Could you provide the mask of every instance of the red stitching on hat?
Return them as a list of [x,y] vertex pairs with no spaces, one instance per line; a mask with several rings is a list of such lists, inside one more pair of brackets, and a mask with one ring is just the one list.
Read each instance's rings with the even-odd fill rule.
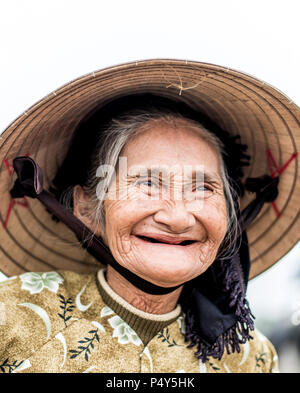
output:
[[[286,169],[291,162],[298,156],[298,152],[293,153],[289,160],[281,167],[279,168],[276,162],[272,153],[271,149],[267,149],[267,158],[270,174],[272,178],[275,178],[275,176],[281,175]],[[274,210],[277,217],[278,218],[280,218],[281,214],[275,202],[276,201],[272,201],[272,206]],[[273,172],[272,165],[275,169]]]
[[10,215],[12,208],[14,205],[16,201],[13,199],[10,203],[7,211],[5,221],[4,219],[3,227],[6,228],[7,226],[7,225]]
[[8,207],[7,214],[6,212],[6,217],[3,224],[3,227],[6,228],[8,223],[11,212],[14,205],[16,202],[16,204],[21,206],[27,208],[29,207],[29,203],[25,196],[21,199],[23,199],[23,203],[22,201],[17,201],[14,199],[12,199]]
[[[8,223],[11,212],[14,205],[16,204],[21,206],[27,208],[29,207],[29,203],[25,196],[19,201],[14,200],[16,199],[12,199],[8,207],[5,219],[3,225],[4,228],[6,228]],[[4,159],[3,161],[7,169],[9,176],[12,176],[14,172],[14,169],[7,159]],[[24,155],[29,157],[30,155],[31,154],[27,153]]]
[[[4,159],[3,161],[8,171],[10,177],[11,175],[12,177],[13,171],[14,173],[14,169],[13,167],[9,162],[7,159]],[[30,153],[27,153],[24,155],[29,157],[30,155]]]
[[[9,163],[7,159],[4,159],[3,161],[8,171],[10,177],[13,173],[14,171],[14,170],[13,166]],[[12,172],[11,170],[12,167]]]

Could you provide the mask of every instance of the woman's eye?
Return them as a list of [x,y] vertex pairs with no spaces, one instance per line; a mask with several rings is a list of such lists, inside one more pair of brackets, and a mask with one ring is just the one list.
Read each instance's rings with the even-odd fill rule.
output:
[[141,180],[143,181],[138,181],[137,184],[141,185],[145,185],[149,187],[157,185],[152,181],[150,180]]
[[205,192],[209,191],[213,191],[212,190],[211,188],[207,186],[202,184],[203,185],[200,185],[196,187],[196,191],[207,191]]

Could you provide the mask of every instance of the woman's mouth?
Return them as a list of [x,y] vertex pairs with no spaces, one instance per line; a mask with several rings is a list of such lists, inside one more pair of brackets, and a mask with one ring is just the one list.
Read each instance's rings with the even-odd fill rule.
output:
[[192,245],[193,244],[197,242],[196,240],[185,240],[179,241],[181,240],[177,240],[167,239],[169,240],[163,239],[157,239],[152,237],[141,235],[135,235],[135,237],[141,240],[146,243],[151,243],[159,245],[170,246],[175,246],[179,247]]

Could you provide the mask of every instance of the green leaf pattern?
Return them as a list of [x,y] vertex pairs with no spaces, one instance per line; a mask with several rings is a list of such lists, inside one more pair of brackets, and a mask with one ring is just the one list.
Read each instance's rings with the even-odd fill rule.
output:
[[75,306],[74,307],[73,302],[71,298],[65,299],[65,297],[63,295],[59,294],[60,302],[61,303],[60,307],[62,311],[57,315],[64,321],[65,327],[67,327],[67,322],[71,319],[72,315],[66,315],[72,313]]
[[168,327],[163,329],[158,333],[158,339],[160,339],[168,345],[168,347],[178,346],[176,345],[178,345],[174,339],[170,339],[170,336]]
[[9,358],[6,358],[0,365],[0,369],[2,373],[11,373],[24,362],[23,360],[18,362],[19,361],[15,360],[12,362],[9,361]]
[[127,323],[122,320],[119,316],[116,315],[107,320],[113,329],[113,337],[118,339],[118,343],[123,344],[127,344],[131,342],[132,343],[137,346],[142,345],[142,341],[141,340],[136,333]]
[[264,353],[263,347],[261,347],[261,351],[257,354],[255,356],[256,363],[255,367],[256,371],[260,370],[263,364],[264,365],[265,365],[268,357],[268,355],[265,351]]
[[89,355],[91,354],[91,350],[93,350],[95,346],[94,343],[95,339],[98,344],[100,341],[98,333],[98,329],[94,329],[96,330],[91,330],[87,333],[92,334],[92,337],[84,337],[84,339],[79,340],[78,343],[80,344],[76,350],[69,350],[69,351],[72,355],[71,354],[70,359],[74,359],[75,358],[83,353],[84,355],[85,360],[88,361],[89,359]]
[[22,286],[21,289],[26,290],[30,292],[30,294],[36,294],[42,292],[44,288],[49,290],[54,293],[57,293],[60,284],[64,281],[62,277],[56,272],[46,272],[42,273],[31,272],[25,273],[19,276],[22,282]]

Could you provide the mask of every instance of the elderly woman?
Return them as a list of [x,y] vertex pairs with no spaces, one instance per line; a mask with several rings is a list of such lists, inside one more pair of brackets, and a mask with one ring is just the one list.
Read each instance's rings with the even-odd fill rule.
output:
[[[10,277],[1,284],[0,371],[8,372],[277,372],[277,357],[272,343],[254,328],[253,317],[245,297],[250,267],[249,247],[246,232],[266,202],[274,202],[278,194],[278,173],[265,174],[253,171],[257,176],[244,180],[244,167],[249,165],[250,156],[245,154],[246,147],[226,123],[226,109],[223,113],[224,126],[207,114],[214,96],[206,91],[211,75],[226,75],[223,68],[193,62],[193,70],[199,77],[190,76],[185,80],[194,82],[190,94],[183,84],[184,71],[190,71],[187,62],[147,61],[142,72],[133,64],[104,71],[97,80],[95,75],[63,88],[26,114],[25,120],[11,126],[3,135],[8,146],[12,126],[15,134],[15,142],[5,149],[4,165],[9,175],[1,179],[5,193],[9,194],[7,209],[2,215],[3,229],[2,238],[13,248],[12,240],[31,256],[16,260],[10,248],[2,247],[4,272],[13,272],[12,263],[21,265],[27,272]],[[244,198],[247,189],[257,196],[240,212],[240,198]],[[171,82],[166,86],[171,74],[180,76],[180,85]],[[195,101],[208,103],[201,111],[194,105]],[[268,256],[267,262],[256,274],[276,261]],[[34,260],[45,262],[46,267],[37,269]],[[12,235],[21,225],[24,231],[17,236]],[[245,125],[252,118],[248,112],[248,119],[239,118]],[[166,66],[172,67],[172,72],[166,78]],[[236,78],[245,79],[245,75],[232,72]],[[69,229],[76,235],[79,242],[72,240]],[[39,236],[35,227],[37,222],[42,229]],[[259,247],[260,259],[267,250]],[[107,79],[112,89],[104,90]],[[173,93],[166,95],[165,89],[173,88]],[[220,108],[227,102],[224,94]],[[267,203],[269,216],[274,213]],[[99,271],[95,261],[103,266]],[[162,73],[157,78],[156,68]],[[262,225],[266,232],[266,220]]]

